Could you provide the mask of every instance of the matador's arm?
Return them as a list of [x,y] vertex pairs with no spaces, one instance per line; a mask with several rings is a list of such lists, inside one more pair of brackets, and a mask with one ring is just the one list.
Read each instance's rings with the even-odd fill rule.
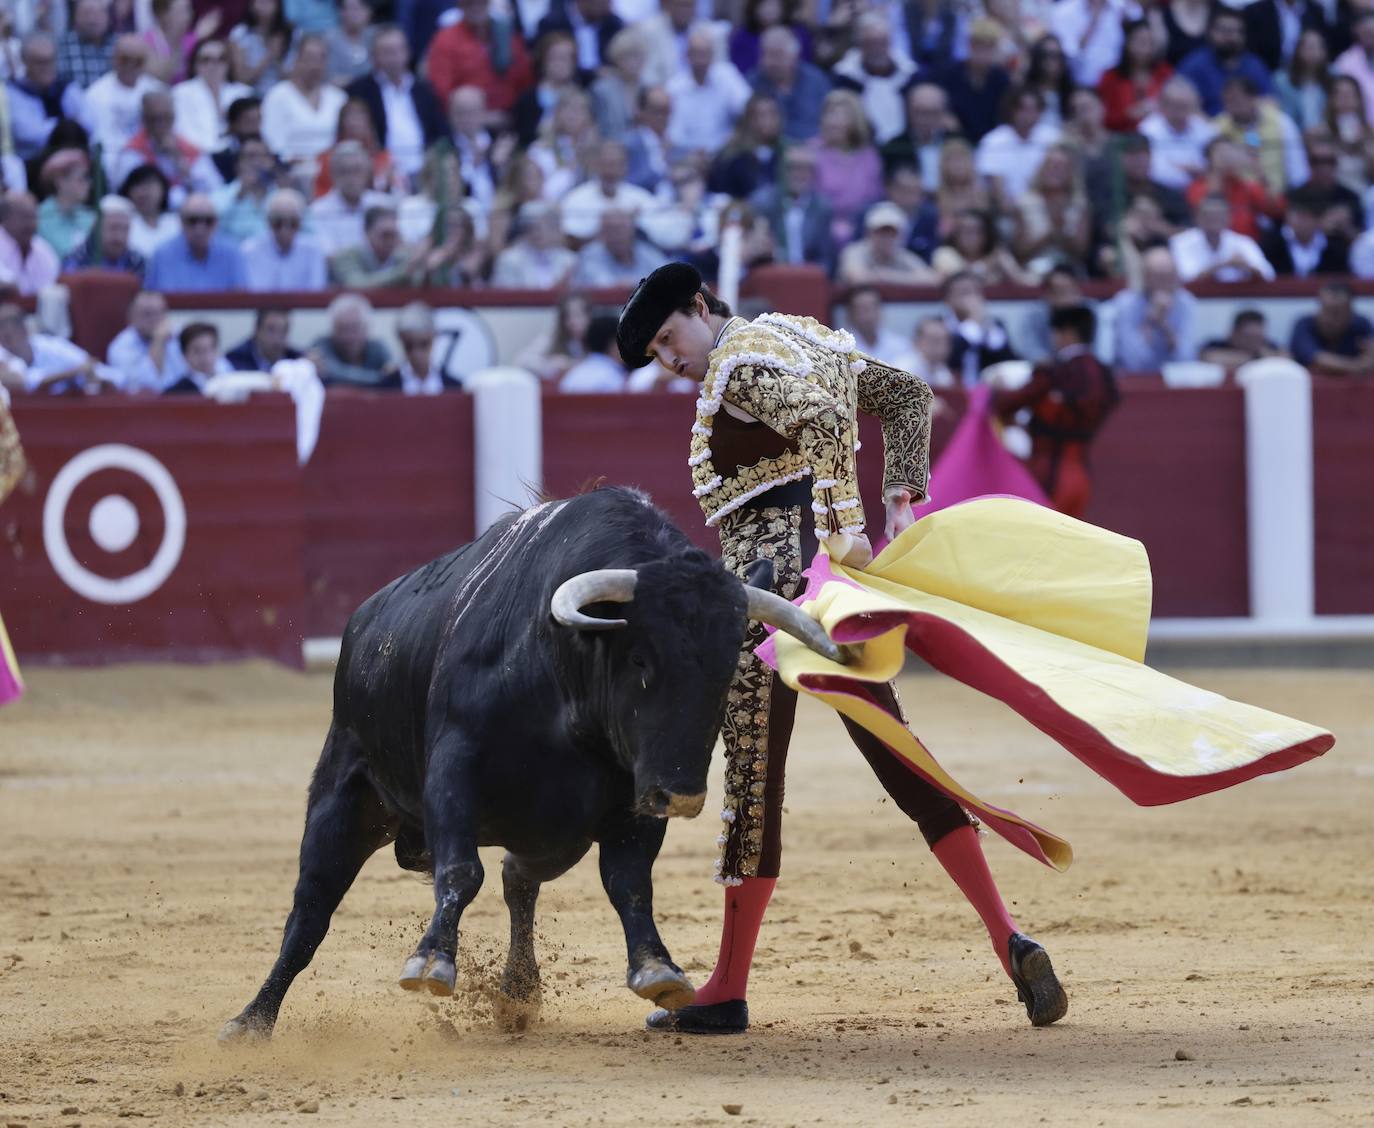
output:
[[906,489],[915,503],[925,500],[928,488],[932,393],[930,387],[918,377],[860,353],[865,366],[857,375],[859,411],[879,417],[882,424],[884,451],[883,494],[893,489]]
[[854,451],[855,439],[853,420],[842,401],[809,379],[779,368],[745,364],[733,370],[723,398],[776,431],[796,441],[813,475],[813,508],[818,536],[822,539],[843,532],[863,532],[864,516],[858,493]]

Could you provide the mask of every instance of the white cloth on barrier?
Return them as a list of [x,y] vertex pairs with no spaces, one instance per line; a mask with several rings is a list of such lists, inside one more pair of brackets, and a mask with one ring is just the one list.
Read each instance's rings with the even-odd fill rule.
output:
[[296,435],[298,460],[302,466],[308,462],[318,442],[325,399],[325,390],[313,363],[305,359],[278,361],[269,372],[234,372],[215,377],[206,385],[205,394],[221,403],[243,402],[254,392],[277,390],[292,396],[296,412]]

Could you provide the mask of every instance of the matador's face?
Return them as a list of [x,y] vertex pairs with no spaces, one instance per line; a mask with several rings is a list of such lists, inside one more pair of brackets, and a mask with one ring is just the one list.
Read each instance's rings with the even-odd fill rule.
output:
[[714,333],[709,322],[704,300],[699,293],[695,298],[693,313],[676,311],[667,318],[651,342],[648,351],[664,367],[677,374],[698,381],[705,377],[709,355],[714,344]]

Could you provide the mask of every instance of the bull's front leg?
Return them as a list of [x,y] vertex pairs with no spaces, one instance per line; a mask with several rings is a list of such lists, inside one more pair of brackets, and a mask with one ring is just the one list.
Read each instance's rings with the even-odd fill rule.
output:
[[433,864],[436,909],[426,934],[404,967],[400,983],[405,990],[426,990],[435,995],[452,995],[456,986],[456,959],[460,917],[481,888],[484,875],[477,848],[478,813],[475,786],[476,752],[459,733],[450,731],[436,741],[429,756],[424,795],[425,837]]
[[670,1011],[690,1004],[695,994],[690,980],[672,960],[659,935],[653,916],[652,868],[666,832],[666,820],[624,813],[613,817],[600,835],[600,872],[605,889],[624,926],[628,955],[627,986],[638,995]]

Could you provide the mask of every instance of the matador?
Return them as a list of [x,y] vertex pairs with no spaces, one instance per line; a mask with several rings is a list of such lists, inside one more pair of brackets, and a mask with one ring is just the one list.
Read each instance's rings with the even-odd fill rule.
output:
[[[690,265],[673,262],[643,279],[620,316],[618,340],[624,363],[633,366],[654,359],[672,372],[702,382],[688,458],[694,489],[709,524],[719,531],[725,565],[742,577],[761,560],[772,565],[776,592],[791,600],[801,592],[812,530],[832,560],[860,569],[872,558],[856,474],[857,412],[880,418],[884,447],[885,532],[889,539],[913,523],[912,505],[926,499],[932,392],[922,380],[857,351],[852,335],[804,317],[767,313],[750,321],[733,315]],[[767,635],[751,624],[729,692],[722,734],[726,758],[725,793],[716,877],[725,887],[725,914],[717,965],[689,1007],[651,1014],[649,1029],[685,1033],[734,1033],[748,1029],[747,982],[759,931],[779,873],[785,766],[797,696],[754,652]],[[850,737],[897,806],[916,823],[933,853],[981,917],[1003,968],[1013,982],[1034,1026],[1049,1025],[1067,1013],[1067,999],[1043,947],[1021,932],[1010,916],[985,861],[973,818],[957,802],[916,774],[876,737],[845,718]],[[875,686],[877,702],[900,716],[893,686]]]
[[[9,394],[4,384],[0,382],[0,506],[26,475],[27,464],[9,408]],[[0,705],[21,695],[23,688],[16,661],[5,630],[3,619],[0,617]]]

